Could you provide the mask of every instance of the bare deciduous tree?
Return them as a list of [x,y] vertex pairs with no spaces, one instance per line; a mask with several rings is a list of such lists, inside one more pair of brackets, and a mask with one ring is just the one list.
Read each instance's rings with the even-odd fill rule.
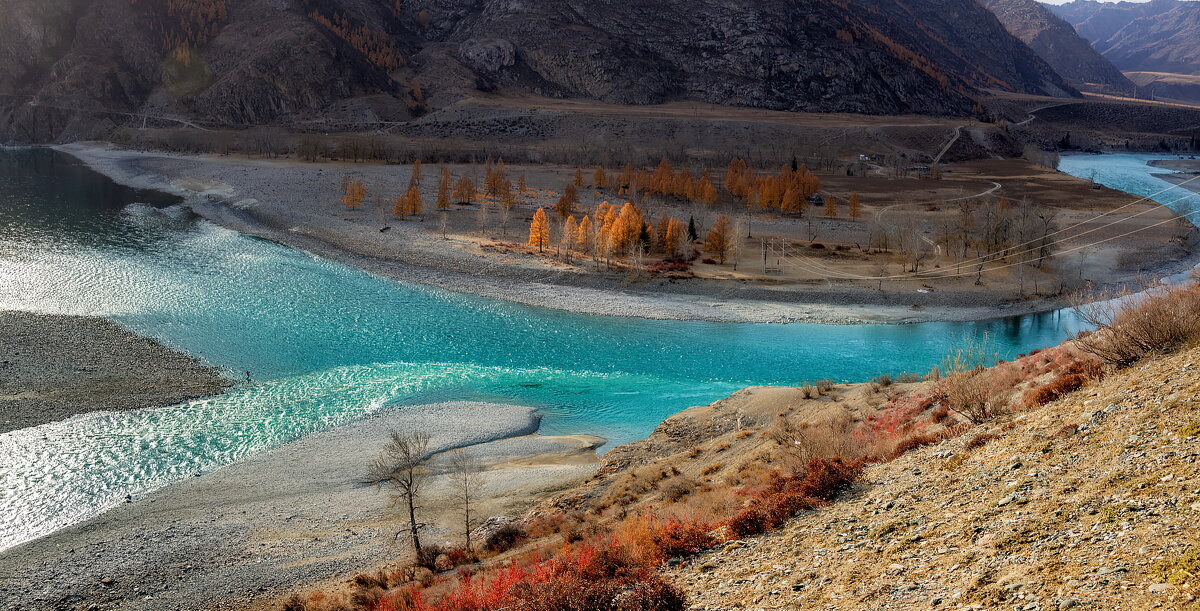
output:
[[470,553],[471,549],[470,536],[474,522],[473,513],[475,505],[484,484],[482,464],[477,456],[464,450],[457,450],[450,454],[450,477],[453,483],[456,501],[462,513],[463,520],[465,549]]
[[419,535],[422,525],[417,519],[418,504],[429,473],[422,466],[426,458],[430,437],[424,433],[416,432],[403,435],[393,430],[380,455],[368,468],[368,478],[381,486],[386,486],[392,490],[394,504],[402,508],[407,513],[408,527],[414,552],[419,558],[422,550]]

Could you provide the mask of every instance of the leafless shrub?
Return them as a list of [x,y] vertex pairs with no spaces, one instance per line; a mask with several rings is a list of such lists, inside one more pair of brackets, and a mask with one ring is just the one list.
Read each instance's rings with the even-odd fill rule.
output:
[[818,422],[797,422],[789,418],[778,418],[767,431],[767,437],[777,444],[787,463],[795,465],[803,465],[814,459],[822,459],[836,457],[856,457],[864,453],[852,433],[853,423],[849,417],[845,418],[832,418]]
[[697,483],[692,479],[685,477],[678,477],[663,487],[663,495],[665,499],[671,502],[677,502],[693,492],[697,488]]
[[986,333],[981,336],[963,336],[942,363],[941,369],[945,377],[938,383],[937,392],[947,407],[976,424],[993,416],[998,409],[1007,406],[1011,388],[1005,389],[995,369],[985,369],[987,365],[997,359],[997,354]]
[[524,530],[519,526],[515,524],[507,524],[491,532],[483,544],[486,550],[495,553],[501,553],[510,549],[525,536]]
[[1096,328],[1093,332],[1079,334],[1075,343],[1084,351],[1113,366],[1125,367],[1147,356],[1172,351],[1200,337],[1200,286],[1191,285],[1185,288],[1150,287],[1137,294],[1121,291],[1077,298],[1075,310],[1083,322]]

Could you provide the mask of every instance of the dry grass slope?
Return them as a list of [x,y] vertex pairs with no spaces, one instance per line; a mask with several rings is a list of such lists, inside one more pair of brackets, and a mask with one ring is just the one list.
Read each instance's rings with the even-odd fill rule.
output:
[[1190,348],[1176,354],[1146,361],[1040,408],[1014,413],[953,439],[913,451],[892,462],[869,466],[854,489],[833,506],[798,517],[779,532],[756,539],[734,542],[670,571],[668,577],[686,590],[695,609],[867,608],[1194,609],[1198,549],[1193,523],[1200,515],[1200,477],[1195,466],[1200,420],[1200,348]]

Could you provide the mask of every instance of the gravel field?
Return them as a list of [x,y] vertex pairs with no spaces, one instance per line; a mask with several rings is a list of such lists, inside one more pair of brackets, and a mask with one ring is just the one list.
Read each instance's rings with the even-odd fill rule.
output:
[[75,415],[101,410],[117,410],[170,405],[221,392],[231,384],[217,369],[203,365],[191,357],[134,334],[105,319],[0,311],[0,433],[59,420]]
[[[82,609],[167,611],[179,610],[241,609],[252,603],[266,603],[297,588],[347,578],[347,574],[405,556],[407,548],[395,538],[403,526],[390,507],[389,496],[363,479],[367,464],[379,452],[390,430],[429,432],[431,453],[470,445],[487,467],[481,515],[514,515],[542,495],[574,484],[594,473],[597,460],[594,450],[605,440],[586,436],[544,437],[535,434],[541,419],[531,408],[489,404],[457,402],[392,409],[362,421],[309,436],[247,460],[168,486],[86,522],[0,553],[0,609],[7,611]],[[424,518],[434,523],[425,540],[449,542],[457,531],[456,512],[445,504],[449,487],[436,455],[430,464],[435,474],[423,503]]]

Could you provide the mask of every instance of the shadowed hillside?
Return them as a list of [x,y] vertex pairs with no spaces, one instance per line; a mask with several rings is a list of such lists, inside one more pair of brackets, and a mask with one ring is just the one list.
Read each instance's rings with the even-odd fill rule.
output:
[[713,1],[647,0],[638,3],[549,1],[536,3],[415,1],[407,3],[316,0],[0,0],[0,13],[13,17],[0,24],[0,85],[0,139],[35,141],[103,136],[117,125],[202,126],[280,125],[300,129],[323,129],[327,120],[381,123],[404,121],[471,96],[497,91],[628,104],[649,104],[685,100],[779,110],[883,114],[908,113],[966,116],[983,88],[1049,95],[1075,93],[1043,60],[1005,30],[990,12],[970,0],[816,2],[811,0],[735,5]]

